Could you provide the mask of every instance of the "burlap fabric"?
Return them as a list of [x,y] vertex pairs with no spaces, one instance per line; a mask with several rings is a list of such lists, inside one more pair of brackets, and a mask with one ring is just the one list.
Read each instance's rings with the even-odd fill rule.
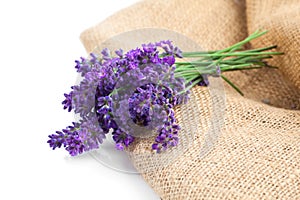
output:
[[[299,49],[300,39],[300,0],[249,0],[245,1],[223,0],[210,1],[198,0],[145,0],[115,14],[99,24],[83,32],[81,38],[88,52],[92,51],[98,44],[111,37],[125,31],[148,27],[164,28],[176,31],[185,35],[192,39],[208,50],[224,48],[243,39],[249,34],[260,28],[269,30],[269,34],[251,43],[252,47],[260,47],[273,44],[278,44],[278,51],[284,51],[285,55],[272,59],[271,64],[279,67],[279,69],[265,69],[227,73],[228,77],[245,93],[245,97],[240,96],[230,88],[226,86],[225,123],[222,129],[222,133],[215,148],[205,158],[199,158],[199,148],[203,143],[202,135],[209,127],[209,115],[211,108],[211,96],[207,88],[197,87],[193,89],[194,99],[186,106],[176,108],[176,116],[179,122],[184,127],[180,134],[185,134],[189,126],[196,126],[200,133],[194,137],[194,145],[167,166],[142,173],[144,178],[163,199],[300,199],[300,53]],[[136,157],[132,162],[138,167],[156,166],[155,161],[150,158]],[[148,141],[139,141],[132,150],[136,152],[148,151],[144,144]],[[196,106],[202,111],[197,111]]]

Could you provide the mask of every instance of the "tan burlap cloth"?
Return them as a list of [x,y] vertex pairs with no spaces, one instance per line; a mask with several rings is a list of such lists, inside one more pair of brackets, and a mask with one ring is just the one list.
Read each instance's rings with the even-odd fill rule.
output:
[[[165,28],[176,31],[189,37],[201,45],[204,49],[211,50],[224,48],[241,40],[259,28],[269,30],[268,34],[250,44],[254,47],[278,44],[278,51],[284,52],[285,56],[279,56],[271,60],[269,64],[276,65],[279,69],[264,69],[227,73],[228,77],[245,93],[245,98],[239,95],[226,85],[225,123],[222,129],[222,133],[215,148],[204,158],[199,158],[199,149],[203,141],[201,134],[209,127],[210,95],[207,88],[199,87],[192,89],[197,100],[190,102],[188,109],[176,108],[176,116],[179,122],[183,127],[181,134],[185,134],[188,124],[198,126],[199,134],[195,136],[194,144],[188,151],[181,155],[172,163],[162,168],[142,173],[143,177],[162,199],[296,199],[300,199],[300,52],[300,0],[294,0],[220,0],[208,1],[200,0],[147,0],[138,3],[115,14],[99,24],[83,32],[81,38],[88,52],[103,41],[119,33],[145,27]],[[154,160],[138,157],[132,161],[137,166],[155,166]],[[145,145],[141,142],[132,150],[137,152],[142,151]],[[195,106],[199,107],[201,111],[195,112]],[[181,117],[187,112],[189,117]]]

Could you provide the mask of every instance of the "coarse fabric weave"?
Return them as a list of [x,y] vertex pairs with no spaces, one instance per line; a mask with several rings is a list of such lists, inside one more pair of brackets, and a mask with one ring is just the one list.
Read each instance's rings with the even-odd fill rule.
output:
[[161,167],[155,157],[137,156],[152,150],[148,148],[151,142],[147,140],[138,140],[130,150],[133,162],[137,169],[152,169],[148,171],[141,170],[143,177],[162,199],[252,199],[300,199],[300,63],[300,0],[217,0],[213,1],[195,0],[145,0],[118,12],[97,25],[82,32],[81,39],[88,53],[107,39],[123,32],[143,28],[162,28],[176,31],[190,38],[207,50],[214,50],[224,48],[242,40],[257,29],[268,30],[267,34],[258,39],[254,40],[248,48],[254,48],[277,44],[277,51],[285,52],[284,56],[278,56],[268,61],[271,65],[278,66],[278,69],[265,68],[261,69],[230,72],[226,73],[227,77],[239,87],[244,93],[244,98],[224,83],[226,92],[225,117],[220,136],[217,143],[212,151],[204,157],[199,157],[199,150],[203,144],[204,140],[203,134],[209,129],[212,104],[209,88],[198,86],[192,89],[192,99],[188,104],[176,108],[176,117],[182,128],[180,132],[181,143],[191,143],[186,136],[193,126],[197,131],[189,148],[166,166]]

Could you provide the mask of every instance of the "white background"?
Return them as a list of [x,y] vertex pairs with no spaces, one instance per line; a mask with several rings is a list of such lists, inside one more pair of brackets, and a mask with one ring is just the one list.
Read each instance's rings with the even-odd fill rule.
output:
[[77,76],[74,69],[74,60],[87,55],[79,39],[80,33],[85,29],[100,22],[113,13],[138,1],[136,0],[115,0],[95,1],[91,0],[79,1],[20,1],[0,1],[0,62],[1,70],[0,87],[1,91],[0,96],[1,129],[0,146],[1,150],[0,165],[0,199],[107,199],[155,200],[159,198],[143,180],[140,176],[121,173],[103,166],[87,155],[72,159],[67,156],[67,152],[63,150],[52,151],[46,142],[48,135],[70,124],[73,119],[73,115],[63,110],[61,103],[64,93],[69,91],[69,87],[74,83]]

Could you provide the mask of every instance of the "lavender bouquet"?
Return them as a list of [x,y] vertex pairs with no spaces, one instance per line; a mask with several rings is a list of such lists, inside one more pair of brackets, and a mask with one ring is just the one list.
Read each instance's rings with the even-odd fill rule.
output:
[[140,48],[133,49],[124,53],[122,49],[117,50],[112,55],[108,49],[103,49],[100,55],[91,53],[89,58],[82,58],[76,61],[76,69],[83,79],[79,84],[71,87],[71,92],[64,94],[65,100],[61,103],[69,112],[73,110],[80,120],[50,136],[48,142],[52,150],[63,147],[73,156],[98,148],[110,132],[117,150],[123,150],[134,142],[135,137],[154,136],[152,147],[153,151],[159,153],[179,144],[180,127],[175,118],[174,107],[187,102],[189,98],[189,90],[196,85],[205,87],[209,85],[208,76],[219,76],[243,96],[242,91],[224,76],[223,72],[237,70],[247,70],[265,67],[272,67],[265,60],[283,53],[268,51],[277,47],[271,46],[248,50],[243,50],[244,45],[254,39],[264,35],[267,31],[257,31],[242,41],[222,50],[203,52],[183,52],[170,41],[162,41],[146,44],[142,44]]

